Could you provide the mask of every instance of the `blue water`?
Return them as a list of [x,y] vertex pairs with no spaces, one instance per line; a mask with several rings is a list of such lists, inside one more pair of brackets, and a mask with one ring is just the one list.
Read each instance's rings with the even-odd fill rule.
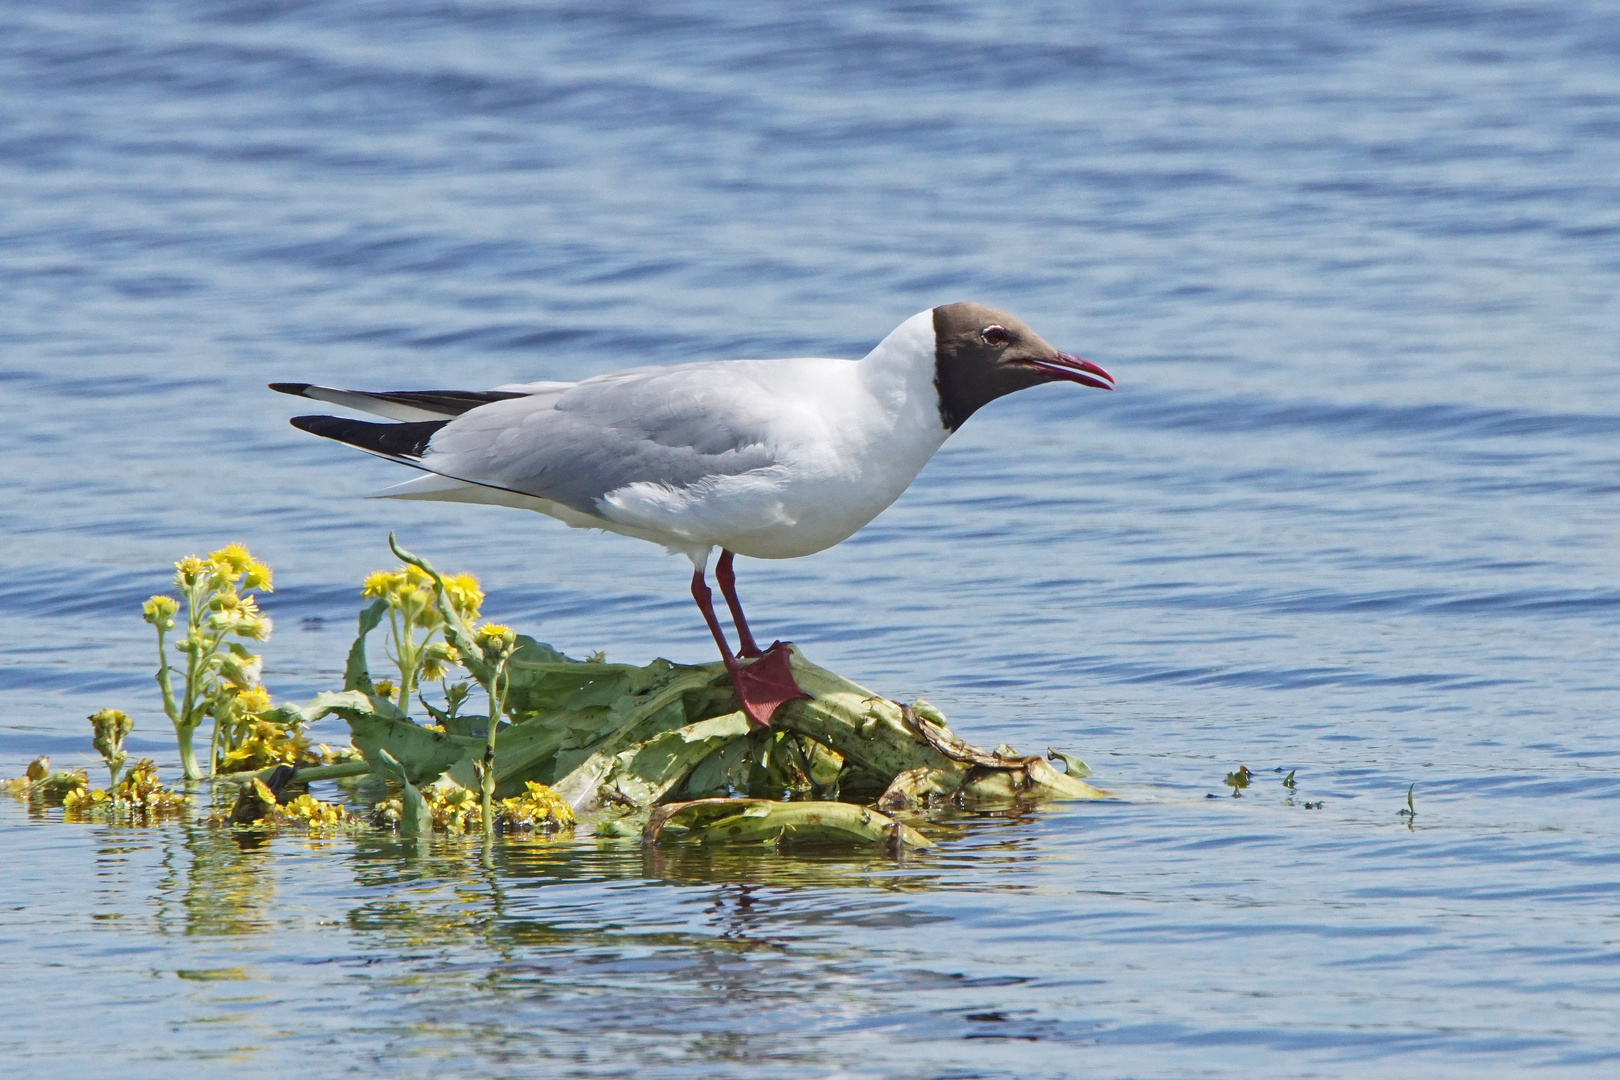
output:
[[[241,538],[277,569],[266,682],[291,700],[334,685],[364,572],[388,565],[385,533],[488,586],[491,613],[577,655],[704,660],[712,650],[676,560],[632,540],[581,533],[519,511],[360,501],[400,472],[291,429],[271,379],[383,388],[491,385],[707,357],[860,354],[913,311],[967,297],[1014,309],[1049,340],[1114,372],[1116,395],[1053,386],[1002,400],[973,418],[894,507],[845,545],[802,561],[739,566],[756,629],[893,698],[928,697],[976,742],[1075,749],[1125,801],[941,824],[942,847],[898,865],[867,857],[644,853],[634,845],[507,844],[490,870],[456,843],[415,859],[384,838],[239,845],[208,828],[63,826],[0,803],[0,975],[7,987],[0,1057],[28,1075],[230,1076],[1129,1077],[1612,1075],[1620,1066],[1620,728],[1620,13],[1601,3],[1035,5],[412,2],[10,3],[0,17],[0,775],[45,750],[61,765],[89,759],[86,713],[113,704],[137,716],[133,747],[173,764],[138,606],[176,557]],[[1257,778],[1240,800],[1221,781],[1241,763]]]

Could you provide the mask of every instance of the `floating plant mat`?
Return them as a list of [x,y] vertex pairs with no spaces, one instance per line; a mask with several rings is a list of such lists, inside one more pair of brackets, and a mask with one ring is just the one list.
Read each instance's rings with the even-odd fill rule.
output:
[[[493,760],[496,798],[518,795],[532,782],[546,786],[601,832],[664,842],[746,842],[838,839],[926,846],[926,838],[886,815],[918,811],[935,802],[971,807],[1108,797],[1079,779],[1077,758],[1052,752],[1071,772],[1059,772],[1046,758],[981,750],[960,740],[927,704],[899,705],[792,654],[793,677],[810,696],[779,708],[770,730],[752,727],[739,709],[723,664],[688,666],[658,660],[644,667],[569,660],[547,646],[521,636],[506,669],[511,679],[505,700],[512,720],[498,729]],[[362,615],[360,636],[351,652],[345,692],[320,695],[305,711],[308,722],[333,713],[347,721],[363,762],[298,770],[292,781],[375,772],[421,787],[475,789],[486,742],[487,715],[458,715],[426,727],[402,715],[390,699],[376,695],[366,667],[366,638],[375,621]]]
[[[1081,781],[1090,770],[1068,753],[1023,756],[1002,745],[989,752],[960,740],[927,703],[897,704],[809,662],[793,649],[791,672],[808,697],[783,704],[768,730],[751,725],[740,710],[723,664],[681,665],[660,659],[644,667],[570,658],[531,638],[475,621],[482,594],[470,578],[441,576],[429,563],[395,547],[405,566],[371,576],[341,691],[323,693],[307,704],[272,707],[261,687],[218,690],[220,697],[258,693],[264,705],[241,722],[280,729],[299,750],[263,759],[276,765],[214,778],[233,783],[239,794],[221,824],[295,820],[315,829],[357,823],[333,805],[288,793],[289,786],[368,775],[387,780],[399,796],[379,805],[378,821],[411,836],[440,829],[586,826],[598,835],[639,838],[657,844],[863,843],[895,850],[931,844],[912,822],[931,805],[978,809],[1109,796]],[[346,721],[357,760],[330,751],[313,757],[302,731],[331,716]],[[368,651],[377,652],[375,637],[385,639],[398,679],[373,679]],[[217,727],[209,766],[242,754]],[[443,704],[434,706],[420,691],[429,680],[440,683]],[[123,730],[104,718],[96,730],[103,743]],[[459,667],[472,677],[452,685],[449,673]],[[406,712],[418,704],[425,712],[420,721]],[[170,716],[191,714],[183,701]],[[261,731],[266,747],[281,746]]]

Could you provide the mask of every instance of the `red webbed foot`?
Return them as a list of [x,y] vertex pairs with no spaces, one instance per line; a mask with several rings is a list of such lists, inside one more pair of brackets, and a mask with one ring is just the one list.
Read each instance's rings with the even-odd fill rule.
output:
[[735,663],[728,665],[736,694],[743,710],[751,721],[763,727],[769,727],[772,716],[781,705],[789,701],[810,697],[794,681],[790,667],[790,648],[785,642],[777,641],[762,653],[758,659],[746,664]]

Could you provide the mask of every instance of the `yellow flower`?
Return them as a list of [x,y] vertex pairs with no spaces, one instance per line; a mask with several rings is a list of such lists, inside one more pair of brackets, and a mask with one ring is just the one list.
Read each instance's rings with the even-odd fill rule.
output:
[[477,628],[475,635],[481,645],[488,646],[495,643],[508,644],[515,641],[515,632],[509,627],[499,624],[487,623]]
[[267,711],[272,707],[271,698],[267,690],[262,686],[255,686],[238,695],[238,701],[245,712],[255,714]]
[[486,659],[493,661],[504,655],[509,655],[515,645],[516,634],[511,628],[498,624],[486,624],[475,629],[475,638]]
[[460,654],[454,647],[441,640],[435,640],[425,645],[420,658],[420,676],[423,681],[436,681],[444,678],[446,674],[446,664],[459,662]]
[[524,794],[499,801],[498,819],[508,826],[523,828],[542,827],[552,827],[573,824],[574,816],[568,804],[548,787],[533,781],[526,781]]
[[307,741],[301,733],[284,729],[273,722],[256,720],[248,723],[237,745],[225,755],[224,764],[228,771],[242,771],[257,770],[280,764],[296,765],[311,756]]
[[142,606],[144,620],[165,631],[172,629],[174,616],[178,610],[178,602],[166,595],[153,595]]
[[346,816],[342,807],[336,804],[319,801],[306,793],[291,800],[282,808],[282,812],[287,818],[303,822],[313,829],[337,826],[345,823]]
[[208,561],[216,565],[228,568],[232,576],[243,573],[253,561],[248,549],[240,543],[232,543],[208,555]]
[[254,615],[238,619],[233,631],[235,635],[252,640],[259,641],[269,640],[273,629],[273,622],[268,616]]
[[63,797],[62,804],[65,811],[72,812],[85,812],[109,801],[112,797],[110,793],[104,789],[97,789],[77,788],[70,791]]
[[397,693],[397,688],[391,679],[378,679],[374,684],[374,692],[376,696],[386,698],[391,698]]
[[174,564],[176,568],[174,582],[177,587],[188,588],[195,586],[202,578],[209,569],[209,565],[202,560],[195,556],[188,556]]
[[244,572],[242,584],[243,589],[254,589],[266,592],[273,592],[272,571],[265,563],[256,560],[249,562]]
[[419,596],[420,607],[411,613],[410,621],[413,626],[431,631],[439,628],[443,623],[442,615],[428,596]]
[[484,598],[484,594],[476,577],[469,574],[459,574],[444,579],[446,594],[452,608],[465,620],[471,621],[477,617]]
[[362,588],[362,598],[373,599],[383,598],[395,591],[397,574],[389,571],[380,570],[370,574],[365,578]]

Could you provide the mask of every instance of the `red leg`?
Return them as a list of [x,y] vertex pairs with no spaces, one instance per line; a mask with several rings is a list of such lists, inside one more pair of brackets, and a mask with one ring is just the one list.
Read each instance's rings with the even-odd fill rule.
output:
[[712,594],[704,579],[703,569],[694,571],[691,590],[720,651],[742,709],[750,720],[764,727],[769,727],[772,715],[784,702],[808,696],[794,683],[789,664],[789,649],[779,641],[746,666],[740,664],[731,652],[712,605]]
[[749,628],[739,599],[736,593],[733,566],[734,553],[723,549],[715,568],[717,580],[739,636],[739,657],[756,658],[762,655]]
[[714,611],[712,603],[712,594],[706,583],[703,570],[699,568],[694,571],[691,588],[692,595],[698,605],[713,636],[729,672],[735,670],[736,663]]

